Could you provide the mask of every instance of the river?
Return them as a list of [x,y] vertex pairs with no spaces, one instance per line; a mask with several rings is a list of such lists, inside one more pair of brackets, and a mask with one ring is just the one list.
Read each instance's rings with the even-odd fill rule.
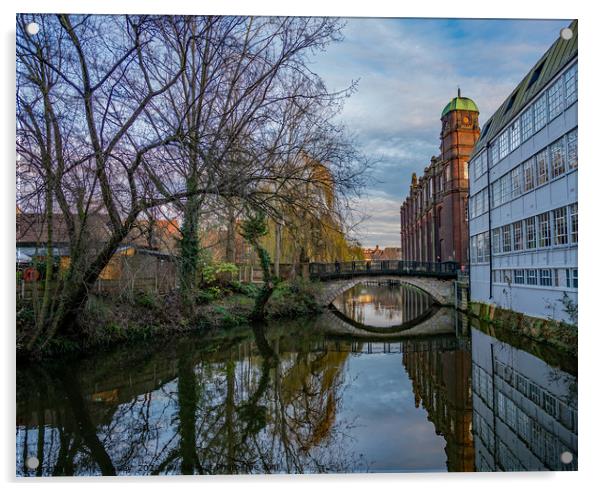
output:
[[[439,309],[428,295],[414,288],[397,285],[357,285],[335,300],[337,322],[348,322],[358,330],[367,325],[367,335],[360,338],[342,335],[339,329],[331,329],[334,318],[330,312],[316,319],[281,321],[209,335],[193,334],[134,345],[127,345],[69,362],[17,366],[16,473],[20,476],[276,473],[573,470],[577,469],[577,361],[500,329],[494,330],[449,309]],[[421,337],[394,337],[408,326],[425,326],[445,319],[447,332]]]

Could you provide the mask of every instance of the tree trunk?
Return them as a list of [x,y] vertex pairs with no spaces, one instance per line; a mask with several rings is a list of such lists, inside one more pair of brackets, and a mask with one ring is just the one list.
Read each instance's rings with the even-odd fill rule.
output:
[[260,264],[262,269],[264,282],[255,302],[254,308],[251,315],[251,319],[255,321],[260,321],[265,319],[265,308],[274,290],[274,279],[271,274],[270,267],[270,258],[268,252],[255,240],[252,244],[258,255],[260,260]]
[[185,204],[181,239],[180,244],[179,283],[181,295],[185,308],[190,311],[193,307],[195,303],[195,296],[197,288],[197,272],[199,264],[200,245],[198,224],[199,220],[198,215],[199,206],[197,197],[191,197]]
[[276,222],[275,235],[275,243],[274,266],[274,275],[276,278],[280,278],[280,264],[281,248],[282,226],[279,222]]
[[229,204],[228,209],[227,238],[226,239],[226,261],[230,263],[236,263],[236,246],[235,242],[236,226],[236,221],[233,207]]

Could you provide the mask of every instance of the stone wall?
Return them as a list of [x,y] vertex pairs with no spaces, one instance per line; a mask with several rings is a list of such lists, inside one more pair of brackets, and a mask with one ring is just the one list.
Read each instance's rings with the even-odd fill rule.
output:
[[528,337],[538,342],[549,344],[557,348],[572,354],[576,355],[578,347],[578,327],[550,319],[545,319],[533,317],[494,305],[477,302],[471,302],[470,307],[470,313],[479,319],[507,329],[511,331]]

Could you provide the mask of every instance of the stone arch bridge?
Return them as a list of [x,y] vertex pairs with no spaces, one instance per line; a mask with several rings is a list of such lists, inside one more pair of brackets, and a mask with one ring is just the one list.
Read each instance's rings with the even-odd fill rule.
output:
[[318,297],[318,301],[321,306],[329,306],[334,299],[345,291],[360,283],[376,280],[386,282],[396,282],[413,286],[422,290],[431,295],[437,304],[444,306],[464,307],[465,299],[464,289],[458,299],[457,287],[455,283],[460,273],[458,263],[452,262],[436,263],[391,260],[387,261],[359,261],[339,263],[310,263],[310,277],[324,282],[324,289]]

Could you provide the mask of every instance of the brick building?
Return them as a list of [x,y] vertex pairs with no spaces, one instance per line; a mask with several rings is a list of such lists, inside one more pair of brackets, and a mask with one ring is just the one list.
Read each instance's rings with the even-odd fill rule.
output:
[[456,261],[462,264],[468,264],[468,237],[467,204],[469,187],[468,174],[468,161],[480,133],[478,118],[479,112],[475,103],[470,98],[462,97],[458,88],[458,96],[452,99],[444,108],[441,116],[440,153],[438,157],[433,156],[430,163],[424,170],[424,174],[419,178],[413,173],[409,193],[400,209],[402,259],[428,262],[447,261]]

